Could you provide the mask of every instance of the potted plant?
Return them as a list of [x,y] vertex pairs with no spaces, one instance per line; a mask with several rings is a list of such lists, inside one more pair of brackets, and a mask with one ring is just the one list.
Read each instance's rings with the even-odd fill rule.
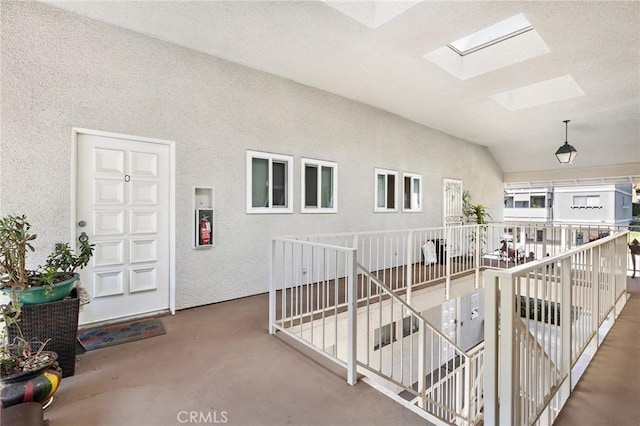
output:
[[67,243],[57,247],[56,251],[47,257],[45,265],[35,270],[27,270],[26,265],[26,254],[35,250],[31,244],[37,235],[29,233],[31,226],[27,221],[25,216],[9,216],[0,219],[0,286],[9,292],[11,296],[19,298],[11,302],[27,305],[49,302],[62,299],[70,293],[79,276],[75,271],[87,265],[93,254],[93,246],[86,241],[82,242],[79,255],[74,254]]
[[[471,198],[469,191],[464,191],[462,199],[463,201],[463,212],[468,222],[473,222],[479,225],[480,229],[479,232],[481,248],[481,256],[482,254],[482,245],[486,243],[486,233],[488,221],[493,219],[483,204],[473,204]],[[472,233],[470,242],[475,243],[476,236]]]
[[[83,241],[79,254],[73,253],[67,243],[57,247],[55,252],[48,256],[44,265],[33,270],[27,269],[27,254],[34,251],[33,242],[37,236],[30,233],[31,226],[24,216],[10,216],[0,218],[0,290],[9,297],[9,301],[0,306],[0,363],[2,367],[2,385],[0,392],[3,404],[11,404],[18,400],[21,386],[36,390],[32,387],[44,380],[42,391],[38,395],[45,396],[53,393],[57,385],[56,374],[50,371],[41,375],[36,374],[50,368],[57,356],[64,376],[72,375],[75,365],[75,341],[77,330],[79,298],[66,298],[78,278],[76,270],[87,265],[93,253],[93,245]],[[44,351],[45,345],[55,353]],[[33,382],[26,385],[24,380]]]

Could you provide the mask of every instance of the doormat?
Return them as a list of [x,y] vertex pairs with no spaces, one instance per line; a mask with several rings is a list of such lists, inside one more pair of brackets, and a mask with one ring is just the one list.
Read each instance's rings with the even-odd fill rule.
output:
[[159,319],[142,320],[105,326],[85,330],[78,332],[78,340],[84,349],[88,351],[101,348],[144,339],[165,334],[167,333]]

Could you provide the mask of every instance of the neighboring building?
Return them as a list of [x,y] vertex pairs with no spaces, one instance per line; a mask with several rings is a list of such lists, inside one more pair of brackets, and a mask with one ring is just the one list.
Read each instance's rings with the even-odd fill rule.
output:
[[622,185],[583,186],[575,187],[560,187],[554,188],[554,194],[555,202],[553,223],[558,224],[587,224],[611,226],[628,226],[632,219],[632,185],[627,183]]
[[628,226],[632,219],[632,199],[633,191],[631,183],[617,185],[579,186],[544,188],[510,188],[505,190],[504,211],[504,217],[506,221],[543,222],[558,224],[577,224],[607,226]]
[[552,221],[553,217],[553,188],[519,188],[517,189],[508,189],[505,191],[504,210],[504,217],[506,221],[548,222]]

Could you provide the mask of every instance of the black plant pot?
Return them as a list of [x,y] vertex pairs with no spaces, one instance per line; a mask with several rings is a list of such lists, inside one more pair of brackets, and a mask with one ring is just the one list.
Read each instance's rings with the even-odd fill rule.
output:
[[[44,350],[56,352],[58,356],[58,363],[62,371],[62,377],[73,376],[75,372],[76,350],[76,342],[78,326],[79,304],[79,299],[74,288],[69,297],[57,301],[33,305],[22,305],[19,323],[20,330],[27,341],[44,342],[50,338]],[[9,327],[9,336],[11,340],[19,335],[16,327]],[[32,349],[37,349],[38,345],[34,344]]]

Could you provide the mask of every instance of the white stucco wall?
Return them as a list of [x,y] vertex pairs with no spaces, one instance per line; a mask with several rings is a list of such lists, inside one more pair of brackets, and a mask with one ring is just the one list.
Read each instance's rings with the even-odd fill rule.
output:
[[[268,288],[270,238],[282,235],[439,226],[442,222],[442,177],[462,179],[464,188],[471,191],[474,202],[486,205],[495,220],[501,220],[503,198],[502,172],[486,148],[472,144],[377,109],[259,71],[34,2],[1,1],[2,75],[0,166],[0,214],[26,213],[38,235],[33,263],[41,263],[57,241],[69,241],[71,224],[71,128],[78,127],[176,141],[176,293],[178,309],[265,292]],[[245,153],[247,149],[292,155],[294,159],[294,214],[248,216],[245,212]],[[329,215],[300,214],[300,157],[337,161],[339,168],[339,213]],[[376,167],[423,174],[423,213],[373,213],[373,174]],[[216,248],[197,251],[192,249],[192,187],[209,185],[215,189],[216,223]]]

